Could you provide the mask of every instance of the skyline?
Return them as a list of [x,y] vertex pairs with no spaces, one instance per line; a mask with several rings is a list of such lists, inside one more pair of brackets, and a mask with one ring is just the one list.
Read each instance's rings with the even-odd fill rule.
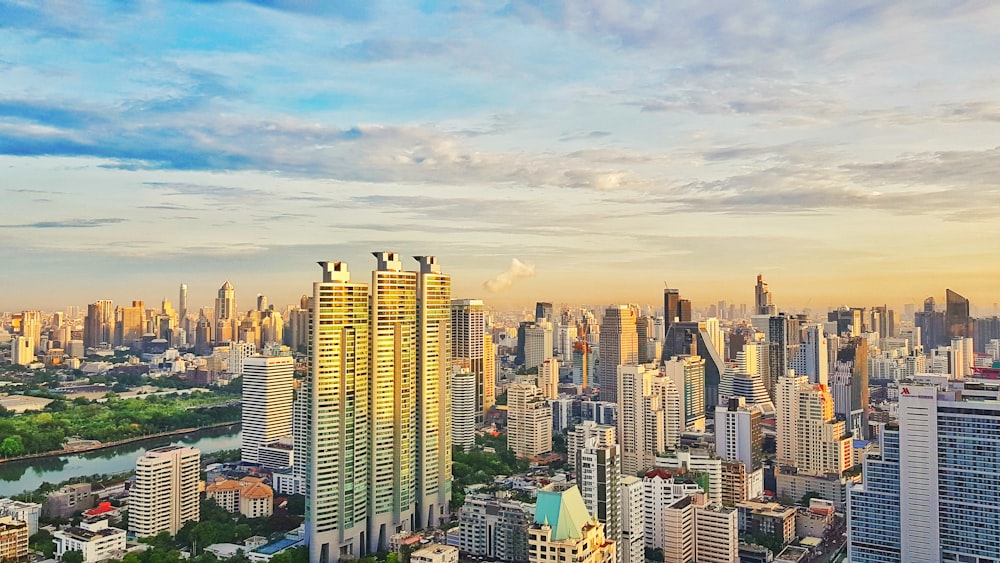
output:
[[762,272],[781,307],[920,303],[950,286],[985,311],[997,300],[994,240],[1000,229],[989,210],[1000,207],[997,176],[1000,70],[992,59],[1000,44],[989,21],[999,21],[1000,4],[968,2],[786,6],[737,2],[667,6],[614,2],[347,3],[276,1],[90,3],[79,5],[0,1],[0,164],[6,216],[0,223],[0,310],[48,309],[112,298],[118,303],[162,294],[173,302],[180,282],[191,286],[191,309],[210,304],[218,285],[230,278],[244,302],[262,292],[275,304],[293,303],[310,288],[317,260],[344,260],[358,273],[372,269],[371,251],[393,250],[405,256],[436,255],[453,278],[455,298],[481,298],[494,307],[528,306],[536,300],[576,303],[657,303],[665,280],[700,307],[719,301],[751,304],[753,277]]

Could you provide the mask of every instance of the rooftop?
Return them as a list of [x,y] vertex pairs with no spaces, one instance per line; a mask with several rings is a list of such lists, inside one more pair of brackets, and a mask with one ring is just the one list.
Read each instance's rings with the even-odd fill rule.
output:
[[283,550],[294,546],[301,542],[301,540],[285,538],[281,539],[260,547],[252,551],[266,555],[273,555]]
[[552,539],[557,541],[572,538],[581,538],[584,527],[588,525],[591,517],[577,486],[558,483],[549,485],[540,490],[537,497],[534,519],[535,524],[551,526],[552,530]]

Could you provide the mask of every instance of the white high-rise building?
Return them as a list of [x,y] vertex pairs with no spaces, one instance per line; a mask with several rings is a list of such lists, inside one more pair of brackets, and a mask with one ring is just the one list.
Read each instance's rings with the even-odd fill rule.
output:
[[228,358],[228,373],[238,375],[242,374],[244,361],[257,353],[257,348],[255,344],[251,342],[232,342],[229,347]]
[[642,480],[634,476],[622,476],[620,483],[620,500],[621,540],[619,544],[620,563],[645,563],[644,538],[644,488]]
[[717,406],[715,412],[716,454],[724,459],[742,461],[749,472],[762,467],[763,459],[763,431],[761,425],[761,414],[758,408],[746,406],[744,398],[731,398],[727,405]]
[[717,406],[715,412],[716,454],[723,459],[742,462],[747,476],[747,498],[756,498],[763,494],[763,430],[761,424],[761,410],[755,406],[747,406],[743,397],[729,399],[728,404]]
[[806,339],[802,346],[805,350],[805,373],[809,378],[810,382],[823,385],[828,385],[829,362],[828,357],[828,342],[822,325],[814,325],[806,328]]
[[713,317],[705,320],[705,330],[709,337],[711,344],[716,350],[721,358],[725,358],[725,333],[721,328],[718,318]]
[[44,354],[45,350],[41,349],[41,336],[42,320],[40,311],[23,311],[21,321],[21,334],[30,341],[33,354],[40,355]]
[[290,357],[273,357],[256,356],[243,359],[243,386],[242,433],[241,456],[244,462],[259,463],[258,449],[262,446],[292,434],[293,380],[295,365],[294,359]]
[[13,337],[11,343],[11,362],[16,365],[27,366],[34,362],[35,358],[33,351],[33,346],[29,337],[17,335]]
[[559,361],[553,357],[544,361],[538,367],[538,387],[541,389],[543,396],[549,399],[558,399],[559,373]]
[[848,518],[848,556],[855,563],[965,561],[1000,561],[1000,489],[1000,450],[996,447],[1000,432],[1000,392],[995,384],[951,382],[950,389],[930,385],[902,384],[899,391],[899,422],[884,425],[879,432],[880,450],[864,459],[864,483],[849,487]]
[[806,377],[793,374],[780,379],[777,390],[778,407],[777,434],[777,452],[779,464],[796,467],[799,474],[813,475],[840,474],[852,466],[852,437],[846,434],[845,421],[838,420],[834,412],[834,401],[827,387],[810,383]]
[[295,474],[306,484],[306,533],[312,562],[325,561],[334,563],[343,558],[357,559],[367,552],[367,522],[371,468],[370,461],[369,323],[367,284],[351,282],[347,264],[343,262],[319,262],[324,274],[322,280],[314,283],[309,316],[310,341],[308,370],[296,399],[294,412]]
[[533,324],[526,327],[524,331],[525,341],[524,352],[525,350],[525,368],[528,369],[539,367],[545,361],[553,358],[553,328],[551,323],[543,319],[539,319]]
[[634,475],[650,466],[653,458],[658,451],[662,451],[662,444],[652,443],[658,436],[662,441],[663,433],[647,432],[650,428],[663,429],[663,415],[661,410],[657,418],[651,413],[654,402],[647,399],[652,395],[652,380],[657,374],[639,365],[619,365],[617,369],[617,394],[619,398],[618,427],[618,439],[621,446],[622,462],[622,475]]
[[[674,478],[669,472],[661,470],[652,470],[642,478],[643,492],[643,522],[644,530],[643,535],[645,547],[651,549],[664,548],[677,531],[669,528],[670,514],[667,509],[677,501],[690,495],[702,493],[700,486],[691,479],[681,478]],[[687,563],[686,559],[680,563]],[[693,528],[693,519],[690,524]]]
[[722,503],[722,460],[711,451],[698,449],[683,449],[655,457],[655,467],[670,470],[681,469],[702,474],[707,480],[706,498],[708,503]]
[[539,389],[533,385],[526,383],[517,383],[508,387],[508,447],[520,457],[533,457],[552,450],[552,408]]
[[418,262],[417,283],[417,356],[416,437],[417,441],[416,470],[416,529],[436,527],[449,516],[448,504],[451,496],[451,459],[452,451],[449,380],[451,369],[451,276],[442,272],[435,256],[420,256],[414,258]]
[[461,448],[465,451],[469,451],[475,443],[476,427],[476,395],[477,379],[476,374],[465,372],[460,372],[452,375],[451,392],[451,422],[452,444]]
[[662,411],[663,420],[662,439],[657,437],[652,439],[653,446],[665,449],[674,449],[680,445],[680,433],[685,430],[682,422],[683,410],[681,396],[672,379],[666,376],[660,375],[653,378],[651,385],[652,394],[651,403],[658,406],[646,414],[646,424],[647,432],[652,432],[658,422],[655,412]]
[[617,444],[616,435],[616,428],[613,426],[599,424],[593,421],[586,420],[575,426],[573,430],[567,433],[567,458],[566,463],[568,467],[575,467],[578,452],[583,449],[585,445],[595,443],[600,446],[609,446]]
[[710,504],[703,506],[695,506],[694,510],[695,524],[695,558],[700,563],[738,563],[740,559],[738,546],[739,540],[739,517],[737,509],[717,504]]
[[165,531],[173,535],[188,521],[198,522],[200,515],[200,451],[195,448],[179,446],[169,446],[148,451],[137,460],[134,484],[129,492],[129,531],[140,538],[153,536]]

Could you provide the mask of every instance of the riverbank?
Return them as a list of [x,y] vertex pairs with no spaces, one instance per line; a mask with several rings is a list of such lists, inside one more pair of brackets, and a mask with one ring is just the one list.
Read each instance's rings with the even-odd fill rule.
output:
[[187,428],[146,435],[110,442],[103,442],[99,444],[78,448],[57,450],[8,458],[0,458],[0,465],[12,462],[21,462],[29,460],[83,454],[138,442],[172,436],[182,435],[192,432],[225,427],[235,427],[240,425],[241,421],[229,421],[199,427]]

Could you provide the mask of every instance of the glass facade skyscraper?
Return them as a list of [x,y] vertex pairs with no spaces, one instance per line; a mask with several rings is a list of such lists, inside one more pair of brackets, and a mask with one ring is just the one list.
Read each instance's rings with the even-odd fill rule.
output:
[[921,385],[902,386],[900,390],[899,425],[885,425],[880,437],[881,451],[865,460],[863,485],[854,486],[849,492],[849,553],[851,562],[950,562],[995,563],[1000,561],[1000,480],[1000,393],[997,388],[974,383],[961,389],[944,391],[935,386]]

